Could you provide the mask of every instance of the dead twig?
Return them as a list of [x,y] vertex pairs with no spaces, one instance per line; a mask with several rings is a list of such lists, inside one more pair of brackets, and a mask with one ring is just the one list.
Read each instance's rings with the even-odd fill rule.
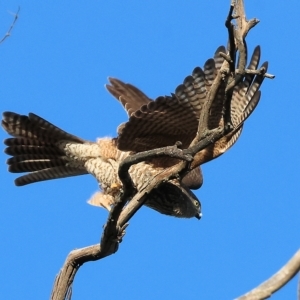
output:
[[265,68],[261,67],[263,68],[261,68],[258,70],[252,70],[246,69],[245,72],[247,74],[259,75],[265,77],[265,78],[274,79],[275,77],[276,76],[271,74],[265,73]]
[[[213,83],[206,97],[206,101],[201,111],[199,119],[197,134],[188,149],[182,150],[178,149],[177,145],[144,152],[133,155],[127,158],[120,167],[118,175],[123,185],[123,191],[119,197],[117,203],[112,209],[105,224],[100,244],[72,251],[68,256],[60,272],[56,278],[53,289],[51,299],[62,300],[71,295],[72,284],[76,274],[81,265],[89,261],[93,261],[101,259],[116,252],[121,241],[125,233],[125,229],[130,218],[136,213],[146,200],[149,193],[163,182],[173,178],[189,170],[190,164],[197,153],[216,141],[233,129],[225,130],[225,126],[221,126],[217,128],[209,129],[209,120],[210,110],[216,98],[217,92],[221,85],[226,85],[227,97],[226,102],[230,104],[231,96],[230,92],[238,80],[236,76],[236,72],[242,78],[246,73],[245,69],[246,59],[246,45],[244,39],[247,33],[252,27],[246,23],[248,30],[241,30],[237,35],[234,31],[234,27],[230,21],[237,17],[232,15],[235,6],[232,2],[226,24],[229,34],[229,39],[230,49],[229,54],[225,54],[226,58]],[[159,156],[167,156],[177,158],[182,161],[173,166],[165,169],[151,179],[143,190],[136,191],[133,185],[128,171],[131,166],[135,164]],[[239,73],[234,70],[236,63],[236,54],[237,48],[240,52],[239,66]],[[236,48],[234,40],[240,40],[240,45]],[[234,69],[229,73],[230,65]],[[132,198],[126,206],[125,205],[132,196]]]
[[3,41],[4,42],[5,39],[11,35],[11,32],[14,27],[15,24],[18,18],[19,10],[20,12],[20,6],[17,11],[14,15],[14,19],[6,34],[4,36],[0,41],[0,45]]
[[240,297],[236,298],[236,300],[260,300],[269,298],[271,295],[281,288],[295,276],[300,270],[300,250],[298,250],[290,260],[275,274],[270,278],[251,291]]
[[[81,265],[87,262],[98,260],[115,253],[118,249],[119,244],[122,240],[127,223],[130,219],[146,201],[146,196],[155,188],[164,181],[166,181],[173,177],[183,169],[184,163],[180,163],[164,170],[149,181],[145,189],[138,192],[124,209],[123,208],[127,200],[127,193],[123,193],[120,198],[120,199],[110,213],[102,234],[101,243],[88,247],[72,251],[68,256],[54,283],[51,299],[56,300],[66,299],[66,296],[71,287],[76,274]],[[133,155],[124,165],[126,166],[118,173],[121,175],[119,179],[127,178],[128,175],[129,177],[128,170],[130,166],[141,161],[160,155],[165,155],[190,160],[190,154],[177,148],[177,151],[175,146],[158,149],[158,154],[153,151],[147,151],[138,155]],[[205,148],[207,143],[211,143],[207,140],[201,144]],[[125,188],[131,191],[130,185]],[[129,182],[125,182],[124,186],[128,185]],[[121,173],[123,172],[128,173],[125,175]]]
[[[130,202],[125,208],[118,219],[113,218],[112,215],[114,210],[113,208],[105,225],[100,244],[98,244],[80,249],[74,250],[70,252],[62,268],[56,278],[54,284],[51,297],[52,300],[57,300],[66,299],[68,292],[69,294],[76,274],[81,265],[87,262],[98,260],[115,253],[118,249],[118,246],[122,239],[128,221],[143,204],[146,199],[147,194],[151,192],[151,190],[157,187],[162,181],[178,172],[175,167],[164,170],[159,176],[154,177],[149,183],[145,189],[136,194]],[[125,199],[120,199],[119,203],[123,203]],[[171,147],[166,147],[166,154]],[[121,198],[125,198],[124,193]],[[150,152],[151,158],[153,153]],[[145,160],[147,157],[145,154]],[[137,162],[133,160],[134,163]]]

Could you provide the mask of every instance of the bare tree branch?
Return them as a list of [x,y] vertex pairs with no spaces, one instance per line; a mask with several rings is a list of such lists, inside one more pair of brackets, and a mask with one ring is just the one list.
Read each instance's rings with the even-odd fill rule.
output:
[[14,15],[14,19],[6,34],[4,36],[0,41],[0,45],[3,41],[4,42],[5,39],[10,36],[12,30],[18,18],[19,10],[20,12],[20,6],[17,11]]
[[[72,292],[72,286],[76,273],[82,264],[89,261],[99,260],[116,252],[125,232],[128,222],[144,203],[149,193],[163,182],[169,180],[190,170],[196,154],[225,135],[233,129],[232,126],[227,128],[223,127],[211,129],[208,128],[210,109],[216,98],[218,90],[222,84],[226,83],[226,94],[225,105],[230,104],[232,91],[233,87],[239,82],[247,72],[245,68],[247,57],[247,49],[245,41],[245,37],[250,29],[254,26],[255,22],[247,22],[243,8],[243,1],[238,9],[234,0],[232,1],[226,23],[228,29],[229,39],[229,50],[228,54],[224,54],[225,60],[214,81],[206,97],[206,101],[202,109],[200,114],[197,134],[188,149],[181,150],[177,148],[178,145],[143,152],[130,156],[120,165],[118,174],[123,186],[123,190],[116,204],[112,209],[109,215],[103,231],[100,244],[93,245],[88,247],[72,251],[68,256],[63,266],[55,280],[52,292],[51,299],[56,300],[70,299]],[[128,171],[131,166],[135,164],[159,156],[166,156],[178,158],[182,161],[171,167],[165,169],[151,178],[143,190],[136,191],[134,187]],[[238,16],[232,16],[234,9],[239,13],[239,20],[240,28],[236,31],[231,21]],[[238,70],[235,70],[237,50],[239,54]],[[127,205],[125,204],[132,197]]]
[[[55,282],[53,287],[53,291],[50,299],[56,299],[54,300],[62,299],[66,299],[67,294],[68,294],[71,287],[77,271],[81,265],[88,261],[93,261],[98,260],[110,254],[108,253],[104,254],[103,255],[99,244],[95,245],[75,250],[70,252],[66,260],[62,269],[57,277],[56,276]],[[110,250],[112,255],[115,251],[113,244]]]
[[[98,244],[70,252],[65,262],[63,267],[55,280],[52,292],[51,299],[55,300],[66,299],[66,296],[71,287],[76,274],[81,265],[87,262],[101,259],[114,253],[118,250],[118,246],[121,241],[125,233],[124,231],[127,226],[127,223],[130,219],[144,203],[148,194],[162,182],[177,174],[181,168],[180,164],[164,170],[149,181],[145,189],[136,194],[126,207],[122,210],[127,200],[128,193],[122,193],[119,201],[111,211],[105,224],[100,244]],[[127,177],[129,177],[128,170],[130,166],[141,161],[146,160],[154,156],[167,155],[174,157],[190,160],[190,154],[182,154],[182,150],[178,149],[177,146],[172,146],[158,149],[158,154],[153,151],[148,151],[131,156],[122,166],[119,173],[121,180],[125,178],[126,182],[124,182],[125,189],[131,190],[130,187]],[[121,173],[128,173],[125,175]]]
[[269,298],[271,295],[281,288],[295,276],[300,269],[300,249],[295,254],[279,271],[266,281],[251,291],[242,296],[235,299],[237,300],[260,300]]
[[265,73],[265,71],[263,67],[257,70],[253,70],[245,69],[245,73],[248,74],[260,75],[266,78],[272,79],[276,78],[274,77],[276,76],[271,74]]
[[176,158],[186,161],[192,161],[193,158],[192,155],[183,152],[183,151],[177,147],[181,146],[181,142],[177,142],[174,146],[169,146],[155,149],[147,151],[137,153],[126,158],[120,165],[118,175],[123,184],[124,194],[128,190],[132,190],[133,186],[131,179],[128,172],[129,168],[133,165],[146,160],[150,158],[165,156]]
[[60,272],[55,279],[51,297],[52,300],[68,299],[66,297],[70,290],[76,274],[81,265],[87,262],[98,260],[115,253],[118,249],[118,245],[122,240],[127,223],[134,214],[143,204],[146,199],[146,195],[151,192],[151,190],[159,185],[167,176],[172,176],[173,172],[177,172],[176,168],[172,167],[172,168],[164,170],[160,175],[155,177],[146,187],[144,190],[135,195],[122,212],[115,226],[113,226],[115,220],[111,218],[111,213],[110,215],[104,229],[101,241],[101,244],[97,244],[92,246],[74,250],[70,252]]

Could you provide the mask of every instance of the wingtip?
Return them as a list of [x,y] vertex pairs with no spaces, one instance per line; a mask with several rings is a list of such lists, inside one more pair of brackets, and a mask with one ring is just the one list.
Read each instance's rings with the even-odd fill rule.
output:
[[261,52],[261,46],[259,45],[257,45],[254,50],[254,52],[258,51]]
[[215,54],[215,55],[219,55],[219,52],[222,52],[226,54],[226,47],[223,45],[221,45],[216,49]]
[[[1,123],[1,127],[6,131],[7,131],[8,125],[6,121],[4,120],[2,120]],[[5,141],[4,142],[5,144]]]
[[2,113],[3,118],[5,118],[12,114],[13,114],[15,113],[8,111],[6,111]]
[[112,84],[113,84],[113,82],[117,79],[115,78],[110,76],[106,78],[108,79],[107,80]]
[[193,76],[191,75],[190,75],[186,77],[183,82],[184,85],[192,85],[195,80]]
[[261,66],[261,68],[265,68],[265,72],[267,72],[268,68],[268,63],[269,65],[268,61],[265,61]]

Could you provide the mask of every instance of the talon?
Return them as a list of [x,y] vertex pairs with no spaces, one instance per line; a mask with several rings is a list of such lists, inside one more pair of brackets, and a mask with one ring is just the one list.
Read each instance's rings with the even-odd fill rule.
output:
[[227,122],[224,127],[225,132],[229,132],[233,130],[234,128],[231,122]]
[[116,183],[112,183],[111,185],[111,189],[115,189],[120,187],[120,185]]
[[180,141],[176,141],[175,146],[179,148],[180,147],[182,146],[182,142]]
[[111,184],[110,188],[113,193],[115,192],[119,192],[122,188],[122,185],[119,183],[114,182],[114,183]]
[[89,204],[93,206],[95,206],[102,207],[106,209],[110,212],[111,208],[111,204],[112,205],[115,203],[114,198],[110,195],[103,194],[102,192],[97,192],[86,202]]
[[128,227],[129,223],[125,223],[122,227],[118,227],[118,235],[115,239],[114,241],[119,242],[117,243],[121,243],[124,236],[125,236],[126,232],[125,228],[126,229]]

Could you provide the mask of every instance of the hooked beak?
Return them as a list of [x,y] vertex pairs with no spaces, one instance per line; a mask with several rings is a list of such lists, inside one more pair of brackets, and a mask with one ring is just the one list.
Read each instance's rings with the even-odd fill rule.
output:
[[200,220],[202,216],[202,213],[198,213],[194,216],[199,220]]

